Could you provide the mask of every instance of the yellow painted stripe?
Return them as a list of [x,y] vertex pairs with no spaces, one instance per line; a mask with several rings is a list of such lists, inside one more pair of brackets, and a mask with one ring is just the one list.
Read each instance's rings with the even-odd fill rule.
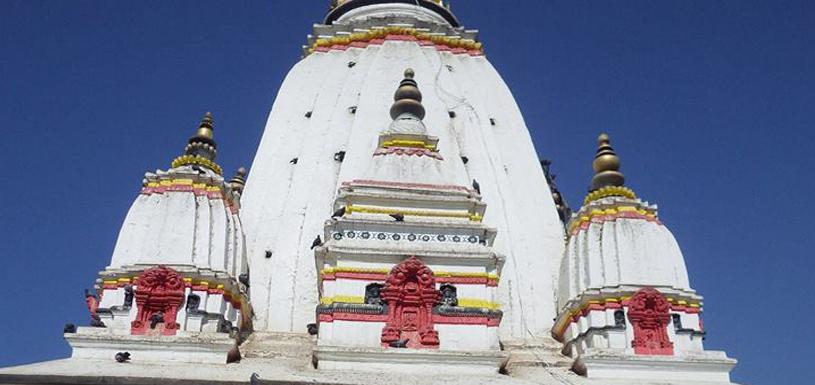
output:
[[[502,307],[498,303],[476,298],[458,298],[458,306],[463,307],[484,308],[494,310],[498,310]],[[335,303],[341,303],[364,304],[364,296],[358,296],[336,295],[338,296],[326,297],[320,298],[320,303],[324,305],[329,305]]]
[[355,213],[353,212],[372,214],[400,214],[408,216],[437,217],[460,218],[466,218],[472,221],[479,222],[483,220],[483,216],[478,213],[464,212],[452,212],[429,210],[415,210],[396,208],[391,208],[375,207],[355,205],[348,205],[346,208],[346,213]]
[[[368,268],[346,267],[328,267],[321,270],[321,274],[331,274],[339,272],[361,273],[384,274],[389,274],[391,269],[385,268]],[[494,273],[472,272],[453,272],[440,270],[438,271],[434,271],[434,277],[454,277],[477,278],[493,279],[497,280],[501,277]]]

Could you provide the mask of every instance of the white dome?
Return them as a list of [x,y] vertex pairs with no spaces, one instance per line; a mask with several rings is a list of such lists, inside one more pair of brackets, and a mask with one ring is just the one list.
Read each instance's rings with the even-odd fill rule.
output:
[[235,277],[244,272],[246,266],[243,233],[238,212],[238,203],[221,176],[204,167],[194,171],[190,165],[146,175],[146,184],[132,205],[121,228],[109,268],[115,269],[135,265],[184,265],[221,272],[225,272]]
[[619,197],[608,197],[589,203],[574,215],[570,225],[572,229],[560,273],[558,300],[560,307],[590,289],[612,288],[622,286],[647,286],[671,288],[691,292],[687,271],[682,253],[670,230],[657,219],[655,206],[650,206],[638,200]]

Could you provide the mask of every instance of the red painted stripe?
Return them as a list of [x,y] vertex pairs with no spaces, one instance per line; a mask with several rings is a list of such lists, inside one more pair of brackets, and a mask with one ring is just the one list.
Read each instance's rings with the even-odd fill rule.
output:
[[[492,327],[500,325],[500,318],[493,318],[482,316],[471,317],[463,316],[453,316],[433,315],[433,322],[439,324],[475,325],[484,325]],[[338,312],[331,314],[319,314],[318,319],[321,322],[332,322],[336,320],[362,322],[387,322],[387,315],[362,314]]]
[[[323,280],[328,281],[339,279],[361,280],[377,282],[383,282],[387,279],[387,274],[381,273],[357,272],[336,272],[332,274],[324,274],[321,276]],[[497,287],[498,283],[498,280],[484,277],[434,277],[438,283],[462,284],[485,285],[489,287]]]

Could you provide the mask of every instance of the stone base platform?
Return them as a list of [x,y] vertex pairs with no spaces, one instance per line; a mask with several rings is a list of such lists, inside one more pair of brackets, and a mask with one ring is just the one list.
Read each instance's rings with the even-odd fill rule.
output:
[[314,356],[319,369],[336,370],[352,370],[361,371],[415,373],[420,372],[435,372],[439,373],[485,375],[497,374],[507,361],[509,354],[501,351],[465,352],[423,349],[398,349],[337,347],[319,346],[314,349]]
[[119,352],[129,352],[132,360],[147,362],[224,363],[226,363],[228,353],[236,347],[235,340],[225,333],[209,333],[205,332],[197,333],[181,332],[175,336],[142,336],[122,335],[113,333],[111,329],[104,328],[80,327],[76,333],[67,333],[63,336],[72,348],[72,358],[110,360]]
[[[507,351],[476,353],[464,356],[458,353],[441,351],[422,351],[383,358],[379,349],[367,349],[371,361],[394,362],[396,367],[411,361],[420,363],[421,369],[408,365],[402,366],[413,368],[410,372],[384,370],[366,371],[362,361],[352,364],[340,352],[324,347],[315,347],[315,338],[306,334],[290,333],[253,333],[240,347],[243,358],[240,362],[225,364],[225,352],[234,345],[216,337],[211,348],[212,359],[198,363],[180,362],[181,357],[202,359],[208,356],[196,350],[206,346],[200,336],[171,336],[185,342],[165,351],[166,360],[155,361],[145,353],[161,349],[162,341],[132,343],[127,336],[117,336],[117,344],[100,344],[106,330],[79,328],[78,333],[65,336],[75,348],[75,354],[71,358],[0,369],[0,384],[173,385],[248,385],[253,374],[257,375],[256,385],[286,384],[303,385],[385,384],[394,385],[532,385],[722,385],[729,382],[717,382],[713,377],[695,381],[690,378],[632,379],[608,379],[579,376],[570,370],[563,356],[546,341],[536,344],[525,343],[520,345],[503,343]],[[318,370],[314,365],[312,351],[326,361],[335,360],[352,365],[345,369],[328,369],[322,361]],[[131,362],[119,363],[114,360],[115,353],[124,350],[131,352]],[[733,365],[735,360],[710,357],[706,362]],[[508,375],[495,373],[509,357],[506,367]],[[189,339],[197,339],[197,346]]]
[[688,354],[681,356],[638,356],[616,349],[589,349],[575,361],[574,370],[592,379],[619,380],[663,381],[674,383],[680,383],[731,384],[729,373],[737,363],[736,359],[728,358],[724,352],[718,351],[705,351],[694,354]]

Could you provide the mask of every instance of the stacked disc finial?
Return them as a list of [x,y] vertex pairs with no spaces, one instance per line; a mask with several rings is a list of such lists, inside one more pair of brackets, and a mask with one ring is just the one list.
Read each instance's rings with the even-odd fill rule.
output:
[[230,187],[235,191],[239,193],[242,193],[245,186],[246,180],[246,176],[247,172],[244,167],[240,167],[237,171],[235,175],[229,182]]
[[421,103],[422,99],[422,95],[414,78],[414,71],[409,68],[404,71],[404,78],[400,83],[399,87],[394,95],[394,103],[390,110],[391,119],[395,119],[404,114],[410,114],[421,120],[425,117],[425,109]]
[[595,191],[602,188],[612,186],[623,186],[625,181],[624,175],[620,171],[620,159],[610,144],[610,139],[607,134],[603,133],[598,137],[598,149],[594,160],[592,164],[595,174],[592,179],[591,191]]

